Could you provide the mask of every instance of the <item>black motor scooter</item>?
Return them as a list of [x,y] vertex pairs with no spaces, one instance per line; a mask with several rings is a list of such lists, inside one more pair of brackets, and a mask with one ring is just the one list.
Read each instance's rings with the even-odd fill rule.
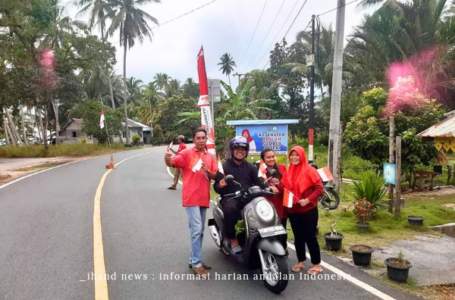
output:
[[223,253],[229,256],[242,265],[251,269],[261,269],[262,273],[261,276],[267,289],[277,294],[282,292],[287,287],[289,274],[287,263],[285,257],[285,250],[277,237],[286,233],[286,229],[281,224],[278,214],[273,206],[263,195],[274,195],[269,189],[262,190],[259,186],[254,186],[247,189],[242,189],[241,184],[235,181],[232,175],[227,175],[225,180],[228,185],[233,184],[239,185],[239,190],[235,193],[224,195],[224,201],[229,201],[229,199],[236,199],[241,202],[243,207],[241,214],[245,229],[243,232],[237,235],[240,244],[243,249],[242,255],[238,256],[231,255],[228,247],[224,244],[230,244],[229,240],[224,241],[223,233],[224,231],[224,215],[222,210],[220,201],[218,201],[213,209],[213,219],[208,219],[208,224],[211,235],[217,245]]

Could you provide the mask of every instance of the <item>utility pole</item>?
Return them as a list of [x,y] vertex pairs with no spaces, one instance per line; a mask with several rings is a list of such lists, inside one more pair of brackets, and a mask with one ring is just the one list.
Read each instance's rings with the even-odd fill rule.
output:
[[313,153],[314,131],[314,88],[315,66],[315,14],[312,17],[312,42],[311,65],[310,64],[311,71],[311,76],[310,95],[309,128],[309,162],[312,163],[314,159]]
[[339,166],[340,163],[338,159],[341,149],[339,149],[340,127],[341,96],[342,88],[342,78],[343,56],[344,29],[345,17],[345,0],[338,0],[337,10],[336,29],[333,68],[332,88],[331,103],[330,122],[329,141],[329,167],[333,175],[336,188],[339,189],[341,183],[339,182],[340,178],[340,174],[338,174]]
[[240,86],[240,82],[241,76],[243,76],[247,74],[242,74],[236,73],[232,75],[237,76],[239,77],[238,82],[238,86]]

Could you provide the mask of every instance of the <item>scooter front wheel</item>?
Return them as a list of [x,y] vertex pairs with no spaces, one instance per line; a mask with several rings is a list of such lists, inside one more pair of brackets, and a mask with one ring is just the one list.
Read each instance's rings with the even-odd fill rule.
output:
[[279,256],[268,252],[264,252],[264,260],[266,265],[262,267],[263,282],[267,289],[276,294],[278,294],[285,290],[288,284],[288,268],[287,263],[284,256]]

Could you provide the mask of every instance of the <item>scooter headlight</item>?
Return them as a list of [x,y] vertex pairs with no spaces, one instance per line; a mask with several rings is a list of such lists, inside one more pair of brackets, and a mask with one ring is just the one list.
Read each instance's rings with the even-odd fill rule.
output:
[[268,222],[272,220],[274,216],[274,210],[272,206],[269,202],[265,200],[262,200],[258,202],[256,206],[256,212],[257,214],[263,221]]

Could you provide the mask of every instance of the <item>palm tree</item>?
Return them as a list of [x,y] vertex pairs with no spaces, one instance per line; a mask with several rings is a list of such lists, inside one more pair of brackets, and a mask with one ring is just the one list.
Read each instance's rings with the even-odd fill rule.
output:
[[159,102],[163,100],[165,96],[163,93],[158,90],[157,85],[153,82],[148,83],[145,87],[142,100],[140,104],[139,111],[140,109],[139,115],[143,124],[150,124],[151,130],[151,137],[154,137],[153,127],[153,123],[158,111],[158,106]]
[[[125,85],[125,94],[124,98],[125,104],[125,126],[128,120],[127,105],[126,62],[127,54],[127,50],[134,46],[137,39],[142,45],[144,38],[148,37],[152,41],[152,31],[148,23],[150,21],[158,25],[157,19],[153,17],[138,7],[140,5],[151,3],[160,3],[160,0],[107,0],[107,3],[103,6],[108,12],[102,20],[109,18],[112,22],[108,30],[108,34],[112,36],[117,30],[119,31],[120,43],[124,47],[123,68],[123,74]],[[130,144],[128,126],[126,126],[126,144]]]
[[139,102],[140,95],[142,91],[143,85],[143,81],[141,80],[139,80],[133,77],[132,77],[127,80],[127,85],[128,93],[130,98],[129,98],[133,104],[136,104],[136,102]]
[[231,55],[227,53],[226,53],[221,56],[219,65],[221,66],[219,70],[221,70],[223,74],[228,75],[229,85],[231,85],[230,76],[233,70],[233,67],[237,67]]
[[157,73],[154,78],[154,83],[156,84],[157,88],[164,92],[168,86],[171,79],[166,73]]
[[173,80],[170,80],[165,93],[167,98],[172,97],[178,95],[180,95],[182,90],[180,81],[176,79],[171,79]]
[[[106,41],[106,21],[105,17],[107,9],[107,0],[76,0],[76,4],[81,8],[77,15],[82,14],[87,12],[90,10],[91,15],[89,21],[89,27],[91,31],[96,24],[98,24],[101,32],[101,37],[104,42]],[[112,108],[115,110],[115,104],[112,84],[110,76],[107,76],[109,87]],[[106,74],[110,72],[110,67],[106,62],[105,71]],[[106,47],[104,50],[106,51]]]
[[[346,61],[348,66],[353,69],[350,73],[355,77],[350,81],[364,87],[380,86],[388,88],[388,81],[386,76],[390,66],[396,63],[403,63],[410,66],[409,71],[416,81],[417,86],[431,97],[449,99],[447,85],[452,79],[450,63],[450,53],[453,46],[453,22],[446,21],[445,11],[447,0],[432,0],[424,1],[414,0],[405,2],[389,0],[371,16],[366,16],[363,24],[357,28],[346,48]],[[425,55],[432,52],[434,57],[430,59],[418,56]],[[395,8],[391,9],[393,3]]]

